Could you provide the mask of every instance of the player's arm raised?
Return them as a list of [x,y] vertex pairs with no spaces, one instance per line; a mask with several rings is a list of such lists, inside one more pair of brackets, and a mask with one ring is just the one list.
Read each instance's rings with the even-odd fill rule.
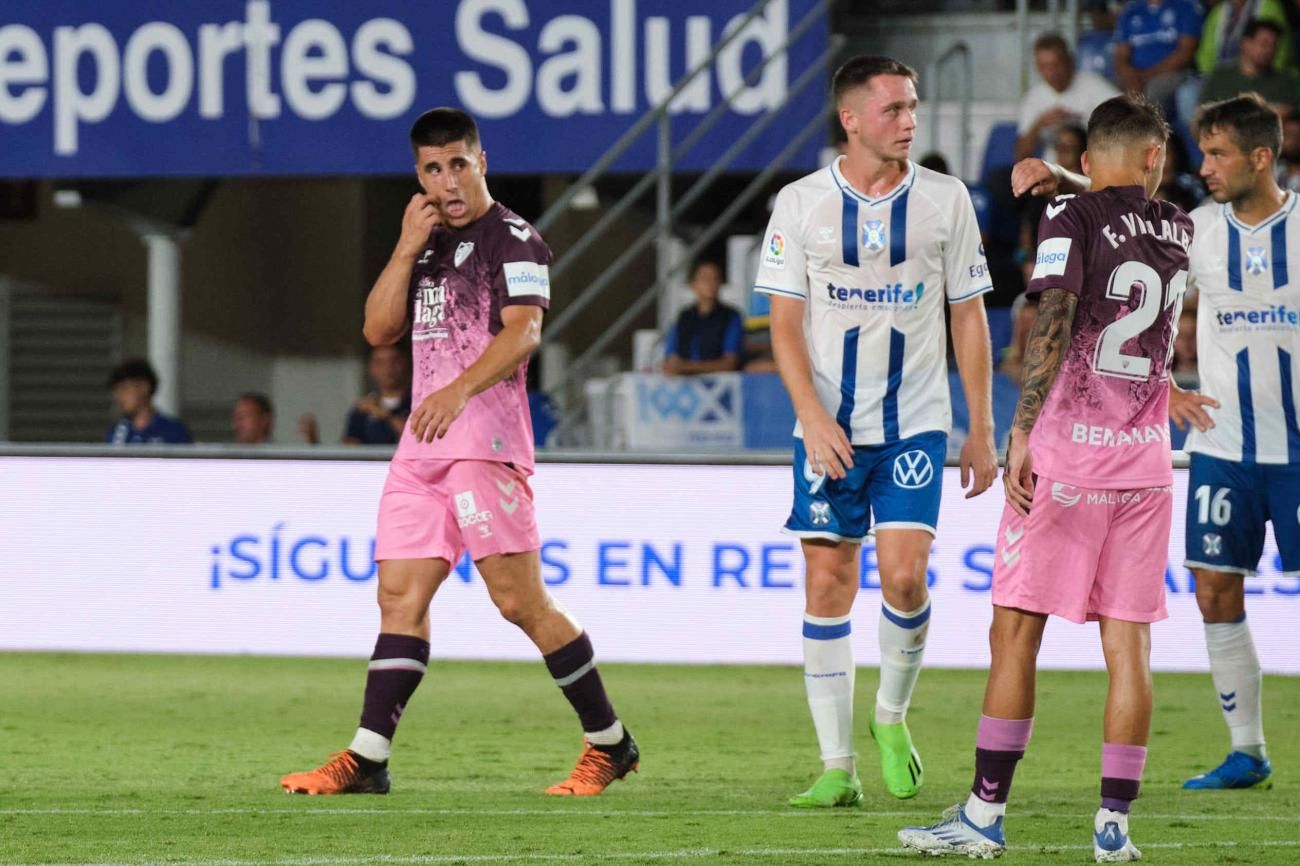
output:
[[411,414],[410,426],[418,441],[430,441],[444,436],[470,399],[508,377],[540,344],[543,310],[540,306],[512,305],[501,308],[502,327],[476,361],[451,383],[426,397]]
[[437,211],[423,193],[413,195],[404,212],[400,237],[392,255],[366,298],[363,334],[371,346],[390,345],[401,339],[408,327],[409,284],[414,265],[428,241],[430,233],[438,223]]
[[815,472],[837,480],[844,478],[853,462],[852,446],[844,431],[822,406],[813,384],[812,371],[803,328],[806,301],[774,294],[771,299],[771,329],[773,350],[778,370],[791,398],[797,416],[801,424],[807,457]]
[[1033,496],[1033,474],[1028,445],[1029,435],[1042,410],[1068,348],[1078,297],[1071,292],[1060,288],[1049,288],[1042,293],[1034,326],[1027,344],[1023,384],[1015,415],[1003,478],[1008,501],[1019,514],[1027,515]]
[[1035,157],[1019,160],[1013,168],[1011,178],[1013,194],[1018,197],[1028,194],[1034,196],[1051,196],[1061,194],[1075,194],[1088,191],[1091,186],[1091,179],[1086,176],[1071,172],[1060,166]]

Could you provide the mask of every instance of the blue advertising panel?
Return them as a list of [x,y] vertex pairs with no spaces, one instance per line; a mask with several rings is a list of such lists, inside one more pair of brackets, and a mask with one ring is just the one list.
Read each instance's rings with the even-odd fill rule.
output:
[[[714,0],[700,5],[668,0],[212,0],[194,4],[151,0],[46,0],[8,5],[0,30],[0,177],[141,177],[203,175],[354,175],[402,173],[412,170],[405,137],[413,119],[429,107],[454,104],[478,118],[492,171],[502,173],[578,172],[588,167],[647,110],[663,101],[676,81],[740,23],[754,0]],[[829,34],[824,14],[782,56],[777,53],[815,0],[769,0],[762,12],[672,104],[674,139],[680,141],[713,109],[734,93],[733,106],[681,162],[685,170],[706,168],[762,114],[778,110],[782,117],[744,152],[736,168],[762,169],[821,108],[825,87],[813,86],[785,106],[790,84],[825,50]],[[652,131],[616,166],[623,170],[645,170],[655,161]],[[789,165],[812,168],[817,148],[815,140]],[[774,56],[749,83],[746,75]]]

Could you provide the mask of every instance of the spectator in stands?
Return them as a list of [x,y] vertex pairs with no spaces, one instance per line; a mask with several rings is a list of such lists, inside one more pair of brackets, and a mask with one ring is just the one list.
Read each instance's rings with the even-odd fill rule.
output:
[[1215,102],[1232,98],[1243,92],[1254,91],[1264,97],[1282,117],[1288,116],[1297,97],[1297,80],[1289,69],[1278,70],[1274,65],[1278,50],[1279,41],[1285,31],[1276,23],[1265,19],[1254,19],[1246,25],[1240,41],[1240,52],[1236,60],[1221,64],[1210,73],[1201,86],[1199,103]]
[[374,390],[359,400],[349,414],[343,441],[350,445],[394,445],[398,443],[411,410],[411,384],[407,350],[399,345],[371,346],[367,368]]
[[669,375],[689,375],[734,371],[740,369],[743,346],[743,329],[741,312],[718,300],[723,282],[721,266],[715,261],[703,259],[696,262],[691,269],[689,284],[696,297],[696,303],[683,310],[667,336],[663,372]]
[[1116,28],[1115,69],[1121,84],[1129,92],[1142,94],[1165,109],[1167,113],[1173,114],[1173,98],[1180,85],[1192,75],[1194,59],[1202,28],[1202,14],[1196,0],[1131,0],[1122,9]]
[[238,397],[232,410],[232,426],[236,442],[240,444],[266,444],[270,442],[273,423],[273,411],[271,402],[265,394],[253,392],[246,392]]
[[[1252,23],[1258,20],[1267,20],[1278,27],[1275,56],[1270,61],[1277,71],[1288,69],[1291,55],[1290,27],[1284,0],[1224,0],[1212,6],[1206,16],[1196,57],[1196,66],[1202,75],[1208,75],[1222,65],[1234,63],[1243,49],[1243,44]],[[1222,98],[1237,96],[1237,90]]]
[[1154,197],[1177,205],[1188,213],[1199,205],[1205,198],[1205,189],[1198,177],[1192,173],[1187,150],[1180,136],[1171,135],[1166,147],[1166,156],[1161,181]]
[[1282,147],[1277,167],[1279,184],[1282,188],[1295,192],[1300,192],[1300,113],[1293,110],[1283,120],[1283,130]]
[[1030,298],[1022,292],[1014,301],[1011,308],[1011,319],[1012,327],[1010,344],[1003,351],[998,367],[998,372],[1006,376],[1019,388],[1022,381],[1025,350],[1037,316],[1038,296]]
[[106,441],[114,445],[133,444],[188,444],[193,442],[190,432],[180,420],[157,412],[152,403],[158,384],[157,374],[147,360],[130,358],[111,371],[108,384],[121,417],[107,432]]
[[1117,89],[1103,77],[1088,70],[1077,69],[1068,45],[1058,33],[1047,33],[1038,37],[1034,44],[1034,62],[1041,79],[1025,95],[1021,103],[1015,154],[1017,160],[1033,156],[1040,147],[1044,148],[1044,159],[1050,162],[1059,162],[1052,146],[1058,130],[1064,124],[1085,125],[1093,109],[1102,102],[1118,94]]

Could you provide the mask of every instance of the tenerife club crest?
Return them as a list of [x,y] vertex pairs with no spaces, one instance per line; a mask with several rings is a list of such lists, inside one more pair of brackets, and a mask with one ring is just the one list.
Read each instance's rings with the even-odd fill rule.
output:
[[1269,264],[1267,252],[1263,246],[1247,248],[1245,267],[1248,273],[1252,275],[1259,275],[1265,272],[1269,268]]
[[881,220],[870,220],[863,223],[861,228],[862,234],[862,246],[870,252],[879,252],[887,245],[887,231]]

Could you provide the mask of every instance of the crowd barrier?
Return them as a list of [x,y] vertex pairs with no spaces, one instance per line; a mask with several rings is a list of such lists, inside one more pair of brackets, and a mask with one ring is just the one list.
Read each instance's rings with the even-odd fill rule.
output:
[[[119,451],[11,447],[1,452],[0,649],[366,656],[378,626],[372,551],[376,506],[386,471],[386,453],[340,449],[293,452],[210,449]],[[691,663],[800,663],[803,565],[796,540],[779,531],[790,507],[791,470],[780,454],[666,458],[662,455],[602,455],[603,463],[574,455],[545,457],[533,479],[542,538],[543,576],[559,601],[585,624],[606,661]],[[994,535],[1003,504],[1000,485],[973,500],[964,500],[956,468],[945,469],[944,502],[929,573],[934,611],[926,664],[949,667],[986,666]],[[496,614],[470,562],[462,560],[432,605],[433,654],[448,659],[536,659],[534,648]],[[1271,533],[1259,576],[1247,580],[1249,615],[1266,671],[1300,674],[1300,578],[1283,577]],[[1153,664],[1159,670],[1206,670],[1207,663],[1190,574],[1181,567],[1186,471],[1175,471],[1175,520],[1166,575],[1170,618],[1153,628]],[[1097,627],[1051,622],[1040,658],[1046,668],[1100,668]],[[862,549],[863,572],[854,635],[858,664],[876,665],[875,625],[880,600],[873,545]]]

